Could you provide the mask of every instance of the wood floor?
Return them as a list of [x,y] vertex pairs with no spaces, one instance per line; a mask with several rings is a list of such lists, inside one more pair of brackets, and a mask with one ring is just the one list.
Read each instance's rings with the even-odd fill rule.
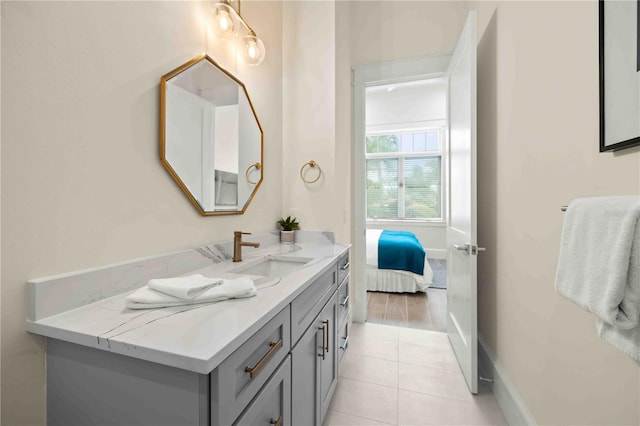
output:
[[446,319],[447,309],[446,290],[428,288],[426,294],[421,292],[413,293],[398,293],[368,292],[367,322],[441,332],[446,332]]

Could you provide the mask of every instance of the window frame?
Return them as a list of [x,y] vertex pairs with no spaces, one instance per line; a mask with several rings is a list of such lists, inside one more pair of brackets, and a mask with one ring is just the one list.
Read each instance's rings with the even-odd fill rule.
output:
[[365,142],[367,137],[391,135],[398,136],[408,134],[425,133],[434,131],[438,133],[438,151],[405,152],[366,153],[366,146],[364,150],[365,156],[365,170],[368,159],[398,159],[398,184],[399,192],[398,196],[399,212],[398,216],[405,215],[404,194],[405,183],[404,176],[404,162],[405,158],[415,158],[436,157],[440,157],[440,184],[441,188],[440,193],[440,216],[433,218],[413,218],[399,217],[391,219],[383,219],[369,218],[366,200],[366,184],[365,187],[365,209],[366,223],[371,225],[390,224],[446,224],[446,208],[447,192],[446,171],[447,167],[446,148],[447,126],[445,124],[438,126],[434,126],[419,128],[413,128],[409,130],[388,130],[365,133]]

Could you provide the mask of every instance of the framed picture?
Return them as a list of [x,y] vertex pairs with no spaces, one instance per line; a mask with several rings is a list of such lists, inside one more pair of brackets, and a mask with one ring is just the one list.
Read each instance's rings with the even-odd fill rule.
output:
[[640,145],[640,0],[599,0],[599,58],[600,80],[600,152],[617,150]]

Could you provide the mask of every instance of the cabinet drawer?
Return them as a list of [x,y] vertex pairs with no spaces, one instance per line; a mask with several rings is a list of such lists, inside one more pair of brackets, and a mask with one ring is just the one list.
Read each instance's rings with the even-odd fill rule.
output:
[[261,425],[266,426],[276,425],[281,426],[291,426],[291,358],[289,355],[278,369],[241,416],[236,423],[237,426],[257,426]]
[[291,348],[290,329],[290,309],[288,305],[271,320],[237,349],[211,373],[211,420],[213,425],[230,425],[249,403],[285,357]]
[[338,290],[338,318],[341,323],[348,320],[348,315],[350,303],[350,297],[349,278],[347,277],[344,282],[343,281]]
[[337,267],[338,265],[338,283],[342,283],[343,280],[349,275],[350,265],[349,257],[349,253],[347,250],[347,253],[343,254],[338,260]]
[[309,326],[337,288],[337,271],[335,267],[325,273],[316,280],[301,294],[291,303],[291,338],[294,345]]
[[349,335],[348,333],[349,325],[348,321],[344,321],[344,323],[340,322],[340,328],[338,332],[338,360],[340,364],[348,348],[349,340]]

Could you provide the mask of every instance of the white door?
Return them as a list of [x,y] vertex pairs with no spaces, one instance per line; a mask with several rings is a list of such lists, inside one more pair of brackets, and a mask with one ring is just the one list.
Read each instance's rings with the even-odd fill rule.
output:
[[476,168],[476,22],[475,11],[471,11],[455,50],[448,69],[449,133],[449,210],[447,228],[447,303],[448,311],[447,330],[448,336],[471,393],[477,393],[478,380],[477,365],[477,267]]

